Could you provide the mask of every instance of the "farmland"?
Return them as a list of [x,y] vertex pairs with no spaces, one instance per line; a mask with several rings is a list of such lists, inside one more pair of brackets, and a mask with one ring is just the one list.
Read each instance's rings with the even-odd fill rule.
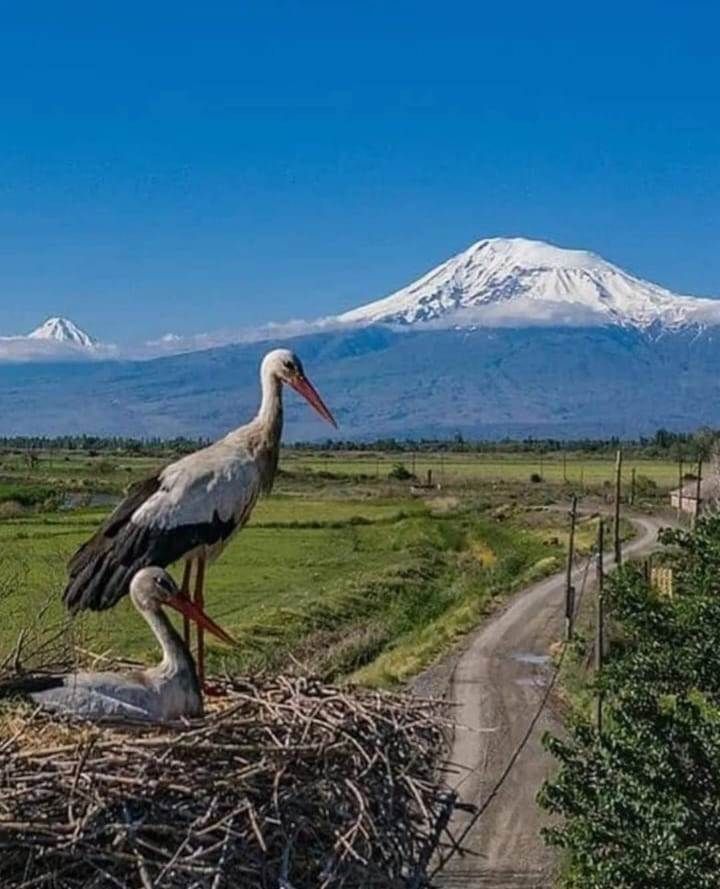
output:
[[[453,631],[466,630],[490,597],[513,585],[543,559],[552,558],[557,548],[542,542],[541,535],[511,529],[464,511],[436,513],[419,501],[298,498],[278,495],[260,505],[250,525],[212,569],[209,602],[210,612],[240,640],[239,654],[229,656],[237,667],[280,664],[291,650],[326,672],[352,672],[388,646],[454,610],[474,606]],[[0,634],[0,649],[10,648],[20,627],[28,625],[45,602],[51,602],[46,619],[61,617],[59,600],[66,559],[100,522],[103,512],[97,508],[64,514],[44,513],[6,520],[0,527],[4,574],[12,582],[2,596],[4,620]],[[86,615],[80,623],[84,644],[95,650],[142,658],[154,656],[151,636],[125,600],[111,613]],[[487,569],[473,552],[493,554]],[[213,647],[215,666],[225,654]]]
[[[447,475],[443,490],[426,497],[411,497],[409,483],[387,479],[398,462],[392,455],[373,455],[380,474],[366,473],[368,458],[329,459],[321,455],[286,453],[281,464],[283,470],[273,496],[259,503],[249,525],[212,568],[208,591],[208,610],[239,639],[236,651],[211,647],[211,665],[238,668],[285,665],[291,655],[328,676],[351,675],[370,684],[395,683],[420,669],[480,620],[492,603],[520,585],[559,567],[565,540],[564,515],[539,511],[539,507],[568,499],[568,485],[528,482],[534,464],[526,459],[456,460],[431,456],[416,460],[416,474],[442,463]],[[0,591],[4,618],[0,631],[0,652],[13,646],[18,634],[42,608],[44,622],[62,619],[60,599],[68,556],[92,533],[125,487],[164,461],[143,456],[70,452],[42,454],[30,465],[23,454],[5,454],[0,477]],[[152,637],[126,600],[110,613],[85,615],[75,624],[74,633],[83,648],[141,659],[154,658]],[[610,469],[606,461],[567,462],[565,471],[599,479]],[[669,477],[668,468],[659,463],[647,469],[659,478]]]
[[[286,469],[317,474],[354,475],[382,478],[396,465],[400,464],[421,479],[426,479],[428,471],[432,472],[433,480],[442,484],[456,484],[489,481],[504,481],[525,482],[535,475],[552,484],[566,483],[593,486],[610,483],[614,476],[614,458],[579,454],[548,453],[543,455],[529,454],[418,454],[358,453],[350,456],[331,452],[307,453],[292,451],[286,455],[284,465]],[[638,476],[643,476],[661,487],[672,487],[677,484],[678,468],[676,461],[668,459],[652,459],[638,457],[627,463],[625,470],[625,480],[628,484],[633,466]]]

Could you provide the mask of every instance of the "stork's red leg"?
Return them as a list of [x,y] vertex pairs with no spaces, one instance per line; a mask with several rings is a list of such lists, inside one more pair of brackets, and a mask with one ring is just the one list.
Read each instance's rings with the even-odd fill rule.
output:
[[[183,578],[180,590],[181,595],[190,600],[191,573],[192,564],[190,560],[186,560],[184,566]],[[183,637],[186,645],[189,650],[191,638],[190,622],[188,617],[183,614]]]
[[[205,560],[205,556],[199,556],[196,561],[195,604],[202,611],[204,611],[204,590]],[[197,664],[198,676],[201,687],[205,685],[205,662],[204,639],[204,629],[198,625],[197,628]]]

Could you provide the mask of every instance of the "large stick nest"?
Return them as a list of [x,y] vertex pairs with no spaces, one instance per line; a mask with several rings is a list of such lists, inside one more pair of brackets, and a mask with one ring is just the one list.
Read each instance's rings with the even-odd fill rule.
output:
[[304,889],[323,887],[420,887],[433,850],[449,815],[452,799],[437,781],[437,767],[443,752],[444,721],[437,705],[417,698],[337,688],[312,679],[284,676],[224,681],[225,704],[202,720],[181,727],[126,728],[65,723],[22,704],[5,705],[0,715],[0,887],[24,887],[176,887]]

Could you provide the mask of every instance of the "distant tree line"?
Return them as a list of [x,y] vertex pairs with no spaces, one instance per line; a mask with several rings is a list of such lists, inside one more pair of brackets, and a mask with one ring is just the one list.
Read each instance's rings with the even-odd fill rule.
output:
[[450,439],[421,438],[417,439],[380,438],[373,440],[327,440],[321,443],[314,442],[297,442],[287,446],[291,449],[342,452],[379,451],[400,453],[417,452],[477,453],[517,453],[540,454],[554,452],[577,452],[601,455],[612,455],[620,448],[627,453],[642,457],[683,457],[689,459],[708,458],[720,441],[720,429],[703,427],[693,432],[674,432],[660,428],[654,435],[627,441],[614,436],[606,439],[581,438],[577,439],[532,438],[517,439],[505,438],[491,441],[467,439],[459,433]]
[[85,453],[159,456],[165,453],[189,453],[207,444],[209,440],[180,437],[169,439],[157,437],[142,439],[118,436],[106,437],[100,436],[83,435],[79,436],[24,436],[0,437],[0,451],[10,452],[55,451],[76,451]]
[[[469,453],[517,453],[540,454],[554,452],[576,452],[600,455],[611,455],[620,447],[627,453],[640,457],[682,457],[686,459],[708,458],[720,441],[720,429],[703,427],[693,432],[674,432],[661,428],[652,436],[629,440],[612,437],[605,439],[582,438],[576,439],[535,438],[488,440],[469,439],[458,433],[450,439],[422,438],[416,439],[380,438],[373,440],[327,440],[323,442],[297,442],[286,446],[290,449],[335,452],[379,451],[395,453],[424,452]],[[181,437],[167,439],[159,437],[143,438],[82,435],[78,436],[26,436],[0,437],[0,451],[73,451],[158,456],[167,453],[189,453],[209,443],[209,439]]]

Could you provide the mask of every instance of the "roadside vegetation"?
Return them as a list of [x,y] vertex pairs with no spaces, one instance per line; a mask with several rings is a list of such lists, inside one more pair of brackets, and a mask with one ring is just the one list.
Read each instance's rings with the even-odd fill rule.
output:
[[[559,821],[546,832],[549,842],[564,851],[567,860],[562,885],[574,889],[665,889],[671,885],[704,889],[717,886],[720,869],[720,590],[720,517],[714,515],[701,521],[696,532],[668,530],[663,534],[663,564],[673,569],[674,597],[664,597],[650,585],[641,565],[628,564],[607,582],[610,623],[609,659],[597,683],[576,684],[571,690],[567,737],[546,739],[559,764],[558,776],[544,787],[539,800]],[[600,689],[605,697],[603,732],[599,735],[590,718],[590,702]],[[576,665],[589,660],[589,648],[580,641],[575,650]]]

